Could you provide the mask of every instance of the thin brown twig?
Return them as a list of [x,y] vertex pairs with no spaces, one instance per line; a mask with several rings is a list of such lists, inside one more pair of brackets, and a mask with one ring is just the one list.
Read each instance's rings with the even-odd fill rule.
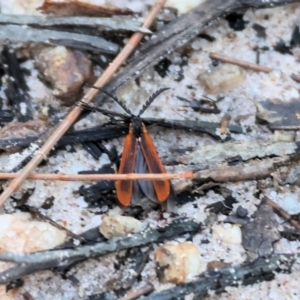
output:
[[[19,172],[17,177],[13,180],[0,196],[0,208],[8,198],[20,187],[23,182],[29,175],[47,155],[57,142],[76,120],[82,111],[79,106],[75,106],[63,121],[59,125],[42,147],[37,151],[27,165]],[[139,32],[135,32],[124,48],[94,84],[94,86],[103,87],[112,78],[115,73],[133,51],[145,34]],[[145,28],[149,28],[156,16],[164,5],[167,0],[157,0],[156,2],[145,19],[143,26]],[[89,104],[99,91],[91,87],[81,101]]]
[[124,297],[118,299],[121,300],[132,300],[136,299],[141,296],[148,294],[154,290],[154,288],[153,284],[149,283],[147,283],[147,284],[143,286],[136,290],[128,292]]
[[264,197],[263,201],[272,207],[273,211],[281,217],[286,221],[288,222],[294,227],[298,230],[300,230],[300,224],[297,220],[293,219],[292,219],[291,215],[282,208],[276,203],[269,198],[268,197]]
[[[174,174],[163,173],[157,174],[138,174],[134,173],[124,174],[41,174],[33,173],[28,176],[27,179],[36,180],[46,180],[69,181],[91,181],[114,180],[165,180],[185,178],[186,179],[193,179],[194,176],[192,171],[185,171],[187,172],[182,172]],[[17,177],[18,173],[0,173],[0,180],[7,179],[12,179]]]
[[[209,55],[211,59],[221,61],[223,62],[232,64],[237,65],[241,67],[255,71],[267,73],[274,71],[274,69],[269,67],[263,66],[256,64],[248,62],[231,57],[218,53],[210,53],[210,55]],[[289,76],[295,81],[298,82],[300,82],[300,75],[294,74],[294,73]]]
[[267,67],[252,63],[241,60],[231,57],[218,53],[210,53],[210,58],[216,60],[232,64],[240,66],[245,68],[250,69],[254,71],[264,72],[265,73],[269,73],[273,71],[273,69],[268,67]]

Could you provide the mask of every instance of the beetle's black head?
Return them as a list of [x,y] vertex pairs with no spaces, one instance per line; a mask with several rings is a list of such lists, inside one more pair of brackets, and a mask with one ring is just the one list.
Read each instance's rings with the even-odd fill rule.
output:
[[140,118],[136,116],[132,116],[132,127],[133,133],[137,139],[138,138],[141,137],[142,133],[142,123]]

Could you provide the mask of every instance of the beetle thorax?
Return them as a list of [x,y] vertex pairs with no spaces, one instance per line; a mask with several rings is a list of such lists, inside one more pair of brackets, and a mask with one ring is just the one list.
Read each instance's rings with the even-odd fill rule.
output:
[[136,137],[137,138],[141,137],[142,133],[142,123],[139,117],[133,117],[132,120],[132,127],[133,133]]

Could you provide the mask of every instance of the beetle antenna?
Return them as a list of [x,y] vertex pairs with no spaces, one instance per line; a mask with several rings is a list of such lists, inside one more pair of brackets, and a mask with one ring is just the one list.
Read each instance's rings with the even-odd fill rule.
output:
[[161,93],[171,88],[162,88],[160,89],[159,89],[150,96],[150,97],[142,107],[139,112],[138,116],[140,117],[150,105]]
[[108,92],[104,90],[101,88],[94,86],[89,86],[96,89],[104,93],[104,94],[112,99],[123,108],[124,111],[131,116],[133,115],[131,111],[129,109],[124,103],[115,96],[114,96]]

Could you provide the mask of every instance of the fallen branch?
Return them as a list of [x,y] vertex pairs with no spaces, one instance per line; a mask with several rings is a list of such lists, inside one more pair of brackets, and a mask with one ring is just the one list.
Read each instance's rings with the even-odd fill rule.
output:
[[[261,159],[272,156],[280,157],[289,154],[293,154],[297,153],[298,145],[294,142],[277,142],[270,140],[253,140],[251,141],[238,141],[212,145],[208,145],[199,147],[195,147],[187,153],[183,154],[179,154],[174,158],[178,163],[182,163],[186,165],[199,165],[203,168],[219,166],[222,164],[229,164],[233,161],[242,162],[257,158]],[[164,160],[164,164],[168,164],[168,160]],[[170,160],[174,160],[173,156]]]
[[10,41],[15,43],[24,42],[45,43],[52,44],[56,44],[79,49],[84,50],[91,50],[91,51],[109,54],[116,54],[119,50],[119,46],[100,37],[84,34],[52,30],[45,29],[43,30],[40,29],[14,25],[0,25],[0,40],[5,40],[9,39]]
[[259,258],[252,262],[245,264],[232,267],[228,267],[223,269],[217,269],[213,271],[209,271],[202,273],[198,279],[189,283],[181,284],[173,288],[162,291],[143,298],[145,300],[167,300],[176,299],[180,300],[185,298],[186,295],[193,294],[195,299],[199,299],[205,296],[209,290],[213,290],[219,293],[226,291],[226,287],[230,286],[249,285],[264,281],[269,281],[275,277],[275,272],[289,273],[294,265],[299,263],[300,254],[276,254],[263,258]]
[[139,20],[134,20],[130,18],[121,16],[110,18],[93,17],[79,16],[71,16],[59,17],[50,15],[46,15],[40,16],[36,15],[32,16],[28,15],[18,15],[18,18],[14,15],[0,14],[0,24],[5,25],[23,25],[31,26],[37,28],[47,28],[55,26],[56,29],[58,26],[62,28],[66,26],[68,29],[76,27],[81,27],[81,31],[87,28],[95,29],[100,32],[101,31],[140,31],[144,33],[150,33],[150,30],[143,31],[142,25]]
[[29,254],[5,253],[0,254],[0,261],[11,261],[19,264],[1,273],[0,274],[0,284],[4,284],[13,280],[40,270],[45,270],[54,268],[67,266],[86,259],[100,257],[115,252],[135,247],[144,246],[151,243],[158,243],[172,239],[186,233],[196,232],[200,229],[200,225],[192,221],[177,220],[161,230],[157,229],[148,229],[142,232],[133,234],[130,236],[113,238],[105,242],[102,242],[91,245],[80,246],[74,249],[67,249],[42,251]]
[[[76,120],[80,114],[82,110],[79,106],[75,106],[61,123],[57,127],[53,129],[52,133],[49,138],[45,143],[18,175],[9,185],[1,195],[0,198],[0,208],[4,203],[20,186],[29,175],[47,155],[58,141]],[[103,87],[113,76],[118,69],[133,51],[143,37],[143,33],[137,32],[129,39],[128,43],[95,83],[94,86],[99,87]],[[150,11],[144,22],[143,27],[149,28],[158,13],[165,3],[165,0],[158,0]],[[91,88],[81,100],[85,103],[90,103],[99,91],[97,89]]]
[[299,160],[299,157],[295,156],[289,156],[285,156],[265,159],[260,161],[255,160],[250,162],[246,164],[242,164],[237,166],[223,166],[206,170],[199,171],[194,174],[194,181],[199,182],[204,181],[208,179],[212,180],[216,182],[235,182],[251,180],[255,180],[264,179],[272,175],[272,173],[277,171],[279,166],[287,165],[292,162],[294,158]]

